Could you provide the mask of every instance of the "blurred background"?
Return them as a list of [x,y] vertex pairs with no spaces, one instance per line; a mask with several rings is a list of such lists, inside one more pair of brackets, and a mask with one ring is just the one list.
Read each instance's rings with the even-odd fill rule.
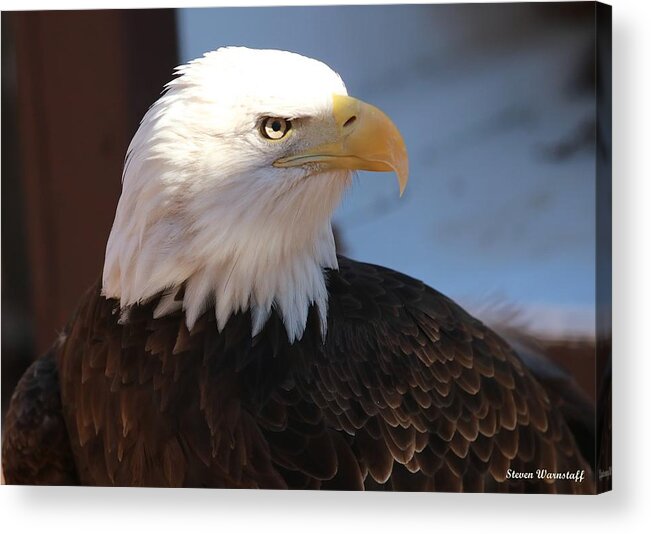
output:
[[361,173],[334,218],[341,252],[353,258],[392,267],[422,280],[456,300],[489,324],[528,335],[575,376],[589,397],[595,398],[595,269],[596,239],[595,6],[588,3],[560,3],[258,8],[2,13],[2,413],[17,379],[33,359],[50,345],[67,320],[84,290],[100,275],[104,250],[120,191],[120,176],[125,151],[142,115],[171,77],[173,66],[224,45],[287,49],[322,60],[342,75],[350,93],[383,109],[402,130],[410,155],[411,180],[401,200],[394,179],[387,175]]

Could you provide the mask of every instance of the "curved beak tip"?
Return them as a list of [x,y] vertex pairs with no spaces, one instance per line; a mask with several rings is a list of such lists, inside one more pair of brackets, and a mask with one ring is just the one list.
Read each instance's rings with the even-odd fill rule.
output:
[[400,167],[394,169],[395,174],[396,174],[399,186],[399,196],[402,197],[406,188],[408,183],[409,175],[408,161],[405,154],[405,157],[402,161]]
[[398,179],[399,181],[399,197],[402,197],[406,188],[407,182],[407,178],[402,179],[404,178],[399,177]]

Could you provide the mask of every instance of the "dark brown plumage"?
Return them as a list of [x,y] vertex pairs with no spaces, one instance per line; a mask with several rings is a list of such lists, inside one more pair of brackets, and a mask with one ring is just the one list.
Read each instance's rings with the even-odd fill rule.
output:
[[[181,312],[158,319],[151,318],[158,299],[132,309],[124,324],[119,324],[118,303],[101,297],[98,284],[86,294],[57,348],[30,368],[13,398],[2,446],[6,482],[24,484],[79,483],[83,484],[265,488],[364,489],[420,491],[594,493],[593,475],[559,409],[505,341],[446,297],[403,274],[340,257],[340,271],[328,271],[329,306],[327,339],[322,343],[316,311],[311,310],[303,339],[290,345],[279,317],[274,313],[262,332],[252,340],[249,312],[233,316],[220,334],[211,309],[188,332]],[[508,479],[507,470],[533,472],[542,467],[551,472],[586,470],[586,479],[582,482]],[[46,429],[54,425],[56,439],[49,439]]]

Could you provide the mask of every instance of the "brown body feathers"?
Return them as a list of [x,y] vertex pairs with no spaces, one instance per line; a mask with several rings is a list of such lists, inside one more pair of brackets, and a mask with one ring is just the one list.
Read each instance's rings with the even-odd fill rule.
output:
[[[3,448],[4,471],[8,483],[323,489],[375,489],[421,491],[594,493],[593,474],[556,402],[524,365],[505,341],[444,296],[407,276],[379,267],[340,258],[340,271],[328,271],[329,308],[327,338],[322,341],[317,313],[311,310],[303,339],[290,345],[282,323],[274,312],[262,332],[252,340],[249,312],[234,315],[220,334],[210,309],[188,333],[182,312],[153,320],[157,299],[132,309],[121,325],[116,302],[101,297],[98,285],[88,292],[67,329],[65,339],[30,368],[18,387],[7,418]],[[537,468],[556,474],[585,470],[584,481],[536,478]],[[510,478],[508,472],[534,472],[534,479]]]

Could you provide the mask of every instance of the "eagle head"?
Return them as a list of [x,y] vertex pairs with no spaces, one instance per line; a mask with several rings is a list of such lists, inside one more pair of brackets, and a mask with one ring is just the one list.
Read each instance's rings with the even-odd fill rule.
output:
[[[250,309],[253,335],[259,333],[274,307],[281,316],[291,342],[303,335],[310,306],[316,306],[325,332],[328,299],[323,270],[338,268],[330,219],[355,170],[395,171],[402,194],[409,173],[406,148],[398,130],[382,111],[347,95],[346,87],[338,74],[321,62],[287,51],[223,47],[176,69],[177,75],[144,117],[128,149],[123,175],[123,187],[107,247],[103,275],[103,295],[119,300],[122,311],[160,295],[155,314],[160,317],[182,307],[190,331],[198,317],[212,307],[220,330],[233,313]],[[182,302],[174,298],[181,285],[184,289]]]

